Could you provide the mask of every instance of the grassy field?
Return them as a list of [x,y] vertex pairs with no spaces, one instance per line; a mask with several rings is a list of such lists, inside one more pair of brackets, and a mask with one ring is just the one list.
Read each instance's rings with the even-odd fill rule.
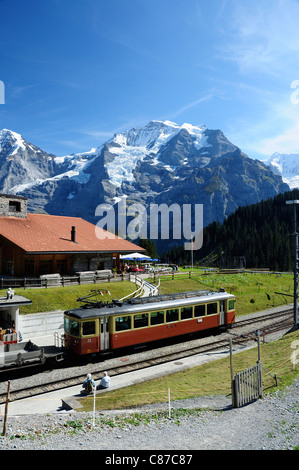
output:
[[[168,400],[168,387],[170,390],[171,400],[182,399],[210,395],[224,395],[228,396],[231,394],[230,359],[228,357],[161,378],[152,380],[132,386],[102,394],[96,396],[96,409],[120,409],[126,407],[137,407],[143,404],[161,403]],[[286,335],[281,339],[272,343],[261,344],[261,358],[262,366],[269,372],[263,371],[263,387],[265,393],[281,389],[290,384],[299,374],[299,364],[294,366],[291,360],[291,354],[295,351],[294,346],[299,339],[299,331]],[[233,366],[234,374],[256,364],[257,358],[257,348],[233,355]],[[93,407],[93,397],[86,397],[79,400],[83,408],[79,411],[91,411]],[[278,379],[278,389],[275,385],[275,381],[272,377],[276,372]]]
[[266,309],[275,306],[283,305],[293,302],[293,274],[287,273],[278,274],[276,273],[253,273],[249,272],[233,274],[207,274],[202,270],[198,270],[193,272],[190,280],[188,272],[184,275],[177,276],[172,280],[171,276],[165,276],[160,278],[160,294],[201,289],[209,289],[216,290],[222,287],[228,292],[236,295],[236,315],[243,315]]
[[[104,301],[121,298],[133,292],[136,288],[134,283],[127,281],[121,282],[113,282],[109,283],[105,282],[97,284],[90,284],[70,286],[35,289],[26,289],[20,288],[15,290],[15,295],[21,295],[32,301],[31,305],[20,307],[20,313],[23,314],[60,310],[67,310],[67,309],[79,307],[81,304],[77,302],[77,299],[88,294],[93,290],[109,290],[111,295],[105,294],[96,298]],[[0,296],[6,296],[6,290],[0,290]]]
[[[183,274],[177,276],[172,280],[171,276],[160,276],[160,293],[182,292],[190,290],[207,289],[216,290],[222,287],[236,296],[236,315],[243,315],[266,309],[271,307],[293,302],[293,275],[289,273],[276,274],[268,273],[207,274],[202,270],[195,270],[190,279],[188,270]],[[25,289],[21,288],[15,289],[15,293],[26,297],[32,301],[32,305],[21,307],[20,314],[50,311],[59,309],[64,310],[78,306],[77,298],[87,295],[93,289],[107,290],[111,291],[111,296],[105,295],[102,300],[120,299],[135,290],[135,285],[127,281],[96,284],[92,284],[34,289]],[[6,290],[0,290],[0,296],[6,296]],[[184,273],[184,269],[179,272]],[[153,283],[153,279],[148,280]]]

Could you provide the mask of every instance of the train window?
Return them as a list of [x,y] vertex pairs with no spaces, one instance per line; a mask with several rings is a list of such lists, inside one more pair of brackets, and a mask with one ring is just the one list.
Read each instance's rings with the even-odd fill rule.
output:
[[134,315],[134,328],[148,327],[148,314],[137,314],[139,315]]
[[189,319],[192,318],[192,307],[190,306],[191,307],[187,307],[181,308],[181,320]]
[[64,317],[64,328],[65,332],[69,333],[69,319],[68,317]]
[[153,325],[163,324],[164,322],[164,312],[162,311],[158,311],[156,312],[152,312],[150,315],[150,323],[153,327]]
[[69,333],[74,336],[79,336],[79,322],[75,320],[70,319],[69,322]]
[[95,321],[85,321],[87,322],[83,322],[83,327],[82,334],[83,336],[90,335],[94,335],[95,333]]
[[168,309],[170,310],[166,310],[166,322],[169,322],[178,321],[179,315],[178,317],[179,311],[178,309]]
[[124,330],[131,329],[131,317],[129,316],[124,316],[122,317],[116,317],[115,320],[115,331],[120,331]]
[[234,310],[234,300],[229,300],[228,303],[228,310]]
[[207,305],[207,315],[217,314],[218,313],[217,304],[218,303],[210,303],[208,304]]
[[205,305],[203,304],[199,305],[196,305],[194,308],[194,317],[206,316],[205,315]]

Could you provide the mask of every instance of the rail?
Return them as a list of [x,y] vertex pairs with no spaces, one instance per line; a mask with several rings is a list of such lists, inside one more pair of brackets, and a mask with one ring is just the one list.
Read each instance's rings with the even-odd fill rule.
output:
[[119,300],[122,301],[126,300],[130,298],[135,298],[145,296],[154,296],[158,295],[159,291],[160,283],[160,279],[157,286],[153,285],[146,280],[135,274],[136,275],[131,275],[129,280],[137,285],[139,285],[138,289],[132,293],[131,293]]
[[[138,289],[124,297],[118,300],[121,301],[121,302],[130,298],[133,297],[135,298],[140,296],[142,293],[144,289],[144,282],[145,281],[141,280],[142,281]],[[136,283],[137,285],[137,280]]]
[[158,283],[157,287],[146,280],[137,275],[135,275],[135,283],[143,286],[143,296],[149,297],[150,296],[156,296],[159,292],[160,282],[160,278]]
[[[184,347],[174,348],[173,345],[162,349],[157,349],[154,355],[150,354],[149,358],[132,357],[128,364],[125,359],[125,364],[117,365],[114,361],[106,360],[97,363],[98,367],[92,371],[94,379],[97,380],[101,378],[103,374],[103,370],[109,370],[109,375],[114,376],[147,367],[181,359],[195,355],[211,353],[213,351],[222,351],[228,349],[228,341],[226,336],[219,340],[212,337],[208,343],[199,343],[193,344],[187,341]],[[29,385],[23,380],[14,382],[14,390],[11,396],[11,401],[25,398],[68,387],[77,384],[81,386],[87,374],[83,371],[84,367],[78,371],[73,367],[69,370],[65,368],[64,376],[57,380],[50,374],[48,378],[49,382],[45,383],[43,374],[34,376],[34,384]],[[241,329],[239,336],[234,337],[234,344],[242,349],[247,341],[252,341],[252,337],[256,338],[256,332],[257,326],[254,326],[250,333],[247,334],[251,337],[245,339]],[[6,397],[5,383],[3,379],[0,385],[0,404],[5,403]],[[255,320],[260,322],[260,319]]]

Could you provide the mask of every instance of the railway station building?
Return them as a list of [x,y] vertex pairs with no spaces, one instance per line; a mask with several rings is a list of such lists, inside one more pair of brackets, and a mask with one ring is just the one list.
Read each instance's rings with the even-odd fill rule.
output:
[[145,251],[144,249],[120,237],[113,235],[81,218],[29,213],[27,211],[27,198],[19,196],[0,194],[0,276],[27,277],[37,277],[48,274],[73,275],[79,272],[112,269],[114,263],[118,265],[120,255]]

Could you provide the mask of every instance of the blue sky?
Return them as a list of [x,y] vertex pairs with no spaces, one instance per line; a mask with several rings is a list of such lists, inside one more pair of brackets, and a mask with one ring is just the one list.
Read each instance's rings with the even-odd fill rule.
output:
[[250,156],[256,158],[268,156],[275,152],[299,153],[299,0],[293,0],[93,0],[0,0],[0,80],[4,85],[4,99],[0,100],[0,129],[7,128],[15,131],[47,152],[60,156],[89,150],[108,140],[115,133],[147,124],[151,120],[170,120],[177,123],[205,124],[209,129],[221,129],[228,138]]

